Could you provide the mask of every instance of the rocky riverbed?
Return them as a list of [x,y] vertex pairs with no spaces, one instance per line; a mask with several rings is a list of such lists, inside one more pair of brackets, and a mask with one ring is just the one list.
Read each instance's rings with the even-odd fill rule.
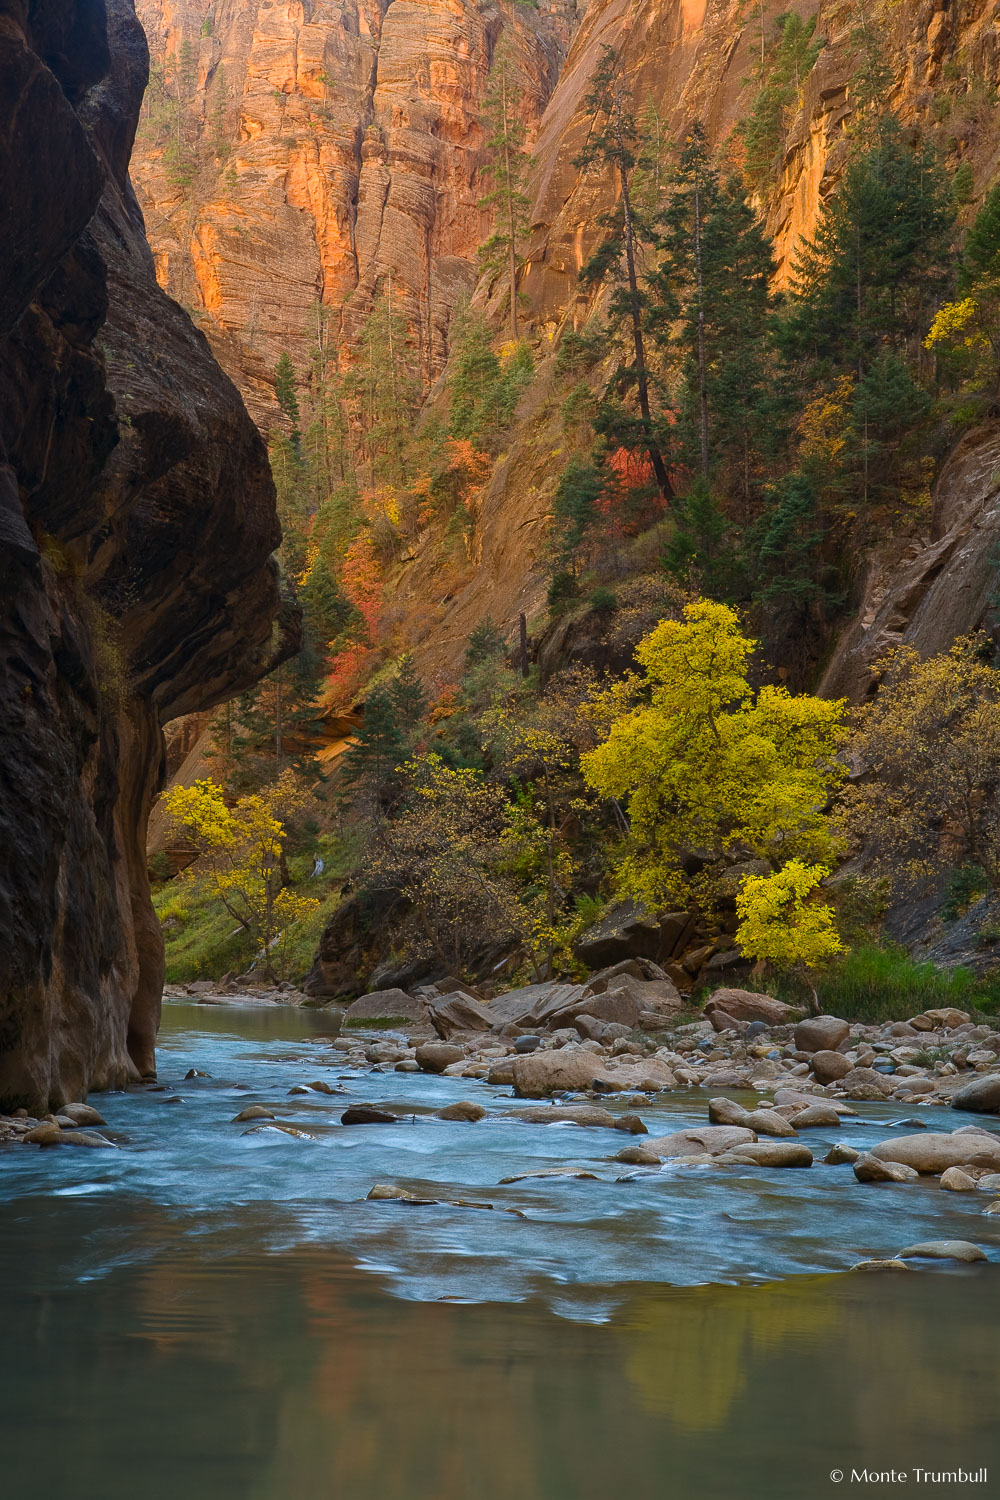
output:
[[[182,1049],[165,1033],[160,1083],[70,1106],[50,1118],[6,1117],[0,1124],[7,1175],[38,1177],[30,1162],[59,1160],[58,1179],[127,1182],[145,1169],[134,1153],[152,1151],[175,1163],[171,1195],[189,1178],[190,1160],[205,1158],[224,1180],[252,1172],[255,1194],[272,1195],[277,1164],[297,1199],[330,1194],[335,1240],[346,1247],[389,1236],[391,1262],[404,1283],[454,1285],[456,1263],[425,1265],[427,1236],[458,1234],[476,1266],[464,1265],[460,1283],[518,1286],[526,1269],[565,1264],[567,1276],[601,1285],[649,1274],[665,1281],[728,1279],[867,1265],[899,1267],[994,1255],[1000,1218],[1000,1131],[985,1109],[1000,1081],[989,1028],[954,1012],[916,1016],[905,1026],[861,1027],[827,1016],[796,1022],[739,1020],[716,1003],[708,1017],[660,1013],[655,1031],[578,1010],[572,1025],[564,1024],[566,1006],[647,1002],[633,983],[593,995],[523,994],[500,1002],[553,1008],[551,1028],[528,1031],[498,1014],[489,1030],[468,1023],[493,1005],[453,990],[420,995],[381,991],[344,1010],[306,1010],[288,996],[199,995],[165,1007],[186,1022]],[[483,1209],[528,1226],[506,1247],[468,1224]],[[302,1046],[239,1048],[240,1035],[283,1036],[300,1027]],[[391,1203],[432,1218],[403,1224],[383,1218]],[[778,1002],[730,991],[730,1009]],[[614,1225],[615,1254],[603,1253],[596,1224]],[[406,999],[410,1017],[370,1014],[400,1008]],[[552,1232],[573,1226],[565,1244]],[[611,1034],[586,1035],[597,1023]]]

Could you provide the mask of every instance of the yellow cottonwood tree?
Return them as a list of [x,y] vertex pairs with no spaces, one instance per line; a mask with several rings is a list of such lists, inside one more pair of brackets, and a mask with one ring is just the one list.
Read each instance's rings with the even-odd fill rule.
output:
[[825,808],[847,772],[836,754],[842,738],[843,704],[766,685],[755,692],[747,679],[748,663],[756,643],[744,634],[735,611],[724,605],[703,599],[685,606],[682,621],[662,621],[637,647],[636,657],[645,674],[645,700],[614,719],[603,743],[580,760],[586,782],[605,798],[627,799],[632,834],[616,871],[620,887],[652,907],[693,896],[711,899],[711,873],[692,884],[683,873],[684,859],[696,849],[709,869],[727,857],[764,857],[776,870],[792,858],[832,866],[839,847]]
[[191,873],[206,876],[212,892],[263,954],[263,970],[272,980],[279,977],[293,928],[317,909],[320,902],[303,897],[288,888],[284,870],[285,824],[281,822],[303,808],[306,795],[287,771],[277,781],[260,793],[244,796],[229,807],[222,787],[207,778],[187,787],[175,786],[162,799],[171,829],[196,848],[199,858]]
[[829,872],[823,865],[808,865],[797,859],[791,859],[780,870],[770,875],[746,877],[735,899],[739,921],[736,938],[744,956],[797,970],[809,984],[818,1010],[818,1000],[808,974],[845,949],[837,932],[833,909],[817,896],[822,880]]

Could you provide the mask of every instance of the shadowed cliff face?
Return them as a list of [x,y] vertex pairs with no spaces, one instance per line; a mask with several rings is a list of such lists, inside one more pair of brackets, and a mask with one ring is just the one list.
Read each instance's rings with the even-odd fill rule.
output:
[[[336,312],[335,342],[350,342],[378,292],[391,284],[394,304],[408,319],[420,368],[427,378],[439,373],[446,357],[448,324],[457,301],[475,287],[475,250],[489,232],[489,217],[479,209],[482,130],[480,112],[489,66],[504,17],[499,4],[457,0],[228,0],[139,0],[138,8],[156,62],[167,60],[167,87],[181,104],[158,129],[152,90],[136,163],[136,180],[163,286],[199,311],[214,348],[262,424],[274,419],[273,368],[284,350],[301,370],[308,367],[312,306],[319,300]],[[576,0],[544,0],[539,9],[512,5],[527,120],[536,123],[551,92],[575,22]]]
[[37,1110],[152,1072],[162,979],[162,944],[149,900],[144,845],[146,816],[162,775],[162,722],[241,691],[294,646],[296,620],[281,610],[273,551],[279,538],[266,455],[238,395],[183,312],[159,290],[126,170],[148,66],[145,41],[128,0],[38,0],[34,7],[0,4],[0,263],[6,269],[0,296],[0,1104]]

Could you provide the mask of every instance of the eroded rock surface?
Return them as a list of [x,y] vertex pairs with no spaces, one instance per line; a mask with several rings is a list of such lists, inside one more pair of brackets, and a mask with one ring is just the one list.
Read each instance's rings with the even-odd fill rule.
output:
[[152,1071],[162,983],[162,942],[149,898],[144,842],[148,810],[161,778],[164,721],[220,701],[254,682],[295,643],[291,613],[280,626],[278,578],[270,557],[279,537],[265,450],[237,394],[185,313],[160,291],[128,176],[128,160],[146,79],[146,42],[128,0],[40,0],[32,7],[4,4],[0,38],[0,266],[0,714],[0,1106],[44,1109]]

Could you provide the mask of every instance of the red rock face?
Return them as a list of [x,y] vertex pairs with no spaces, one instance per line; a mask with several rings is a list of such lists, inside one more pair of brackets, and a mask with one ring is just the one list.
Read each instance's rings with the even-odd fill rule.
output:
[[[478,6],[469,0],[320,0],[207,4],[205,0],[140,0],[139,9],[155,61],[187,51],[186,129],[205,157],[217,130],[231,147],[224,163],[204,164],[188,185],[171,183],[170,141],[143,127],[133,171],[162,285],[198,311],[202,326],[262,425],[273,419],[273,367],[284,350],[301,369],[308,364],[310,310],[318,300],[337,312],[340,343],[349,343],[378,291],[391,287],[394,302],[406,315],[424,377],[437,375],[445,361],[448,325],[456,304],[476,284],[475,251],[491,227],[481,209],[481,102],[503,15],[497,4]],[[553,88],[575,17],[575,0],[552,0],[537,11],[515,6],[516,40],[525,80],[524,112],[535,123]]]
[[279,537],[266,452],[238,396],[186,315],[159,289],[127,176],[128,157],[146,77],[145,41],[128,0],[38,1],[29,20],[11,15],[0,35],[0,173],[6,209],[0,221],[0,264],[9,269],[0,298],[0,775],[0,1108],[24,1105],[35,1112],[152,1071],[162,982],[162,942],[149,897],[145,855],[146,820],[164,763],[161,723],[241,691],[295,644],[296,621],[281,618],[273,551]]

